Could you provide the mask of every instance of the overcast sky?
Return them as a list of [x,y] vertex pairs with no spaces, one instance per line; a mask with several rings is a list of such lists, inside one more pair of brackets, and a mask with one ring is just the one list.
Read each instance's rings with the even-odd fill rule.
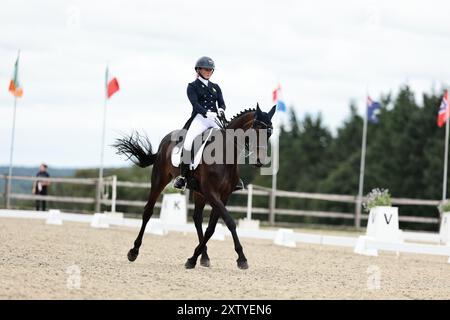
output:
[[[229,117],[245,108],[254,107],[257,101],[267,111],[271,106],[271,92],[280,82],[286,104],[294,107],[299,115],[322,113],[325,124],[334,131],[349,114],[349,102],[355,99],[361,114],[364,108],[366,87],[374,98],[389,91],[395,92],[406,82],[418,93],[441,89],[450,78],[450,3],[446,1],[243,1],[113,1],[70,1],[42,0],[34,4],[21,0],[2,0],[0,19],[0,165],[8,165],[13,113],[13,98],[7,90],[17,52],[21,48],[20,77],[24,90],[24,97],[18,100],[14,165],[37,165],[43,161],[54,167],[72,167],[99,166],[100,156],[105,64],[109,62],[111,72],[118,78],[121,90],[110,99],[107,109],[106,145],[110,145],[121,133],[135,129],[147,132],[156,150],[161,138],[168,132],[181,127],[190,115],[191,107],[186,95],[187,84],[195,79],[194,65],[199,56],[207,55],[214,59],[217,67],[212,79],[222,87]],[[105,146],[105,164],[111,166],[125,165],[124,159]]]

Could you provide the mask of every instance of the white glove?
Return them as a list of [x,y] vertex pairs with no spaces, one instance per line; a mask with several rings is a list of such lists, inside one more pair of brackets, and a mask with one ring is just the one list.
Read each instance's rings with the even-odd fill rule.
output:
[[224,117],[225,115],[225,110],[221,108],[218,108],[218,112],[219,116],[220,116]]
[[214,121],[218,118],[217,117],[216,113],[209,111],[207,111],[206,114],[206,116],[209,120]]

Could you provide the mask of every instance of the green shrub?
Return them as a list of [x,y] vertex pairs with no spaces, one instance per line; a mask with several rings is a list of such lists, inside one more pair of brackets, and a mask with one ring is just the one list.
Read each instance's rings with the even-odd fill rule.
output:
[[446,201],[442,203],[438,206],[438,208],[440,213],[449,212],[450,212],[450,201]]
[[392,205],[391,196],[388,189],[382,189],[376,188],[367,194],[365,203],[363,201],[363,206],[364,210],[368,212],[373,208],[379,206],[390,206]]

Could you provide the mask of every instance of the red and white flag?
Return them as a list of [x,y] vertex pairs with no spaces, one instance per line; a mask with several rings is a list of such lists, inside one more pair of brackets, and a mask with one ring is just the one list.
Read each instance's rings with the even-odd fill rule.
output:
[[106,95],[108,99],[115,93],[120,89],[118,81],[116,77],[112,77],[110,76],[108,66],[106,69],[105,79],[106,79],[105,83],[106,87],[105,89],[106,91]]
[[280,97],[279,97],[281,90],[281,86],[278,84],[277,88],[272,92],[272,102],[274,103],[278,101]]
[[272,102],[275,103],[276,103],[276,110],[278,111],[285,112],[286,110],[286,105],[282,99],[281,94],[281,87],[279,83],[277,87],[272,93]]
[[442,127],[444,125],[448,118],[449,110],[449,104],[448,93],[447,89],[444,93],[444,94],[440,107],[437,120],[438,127]]

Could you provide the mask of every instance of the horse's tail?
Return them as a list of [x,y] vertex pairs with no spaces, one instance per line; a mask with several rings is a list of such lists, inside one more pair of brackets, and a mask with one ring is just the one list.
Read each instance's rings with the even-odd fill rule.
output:
[[129,136],[124,136],[120,139],[117,139],[113,145],[117,150],[116,154],[122,155],[122,154],[127,156],[127,160],[130,160],[139,167],[144,168],[154,164],[156,158],[156,154],[153,154],[151,144],[149,140],[145,135],[141,137],[136,131]]

